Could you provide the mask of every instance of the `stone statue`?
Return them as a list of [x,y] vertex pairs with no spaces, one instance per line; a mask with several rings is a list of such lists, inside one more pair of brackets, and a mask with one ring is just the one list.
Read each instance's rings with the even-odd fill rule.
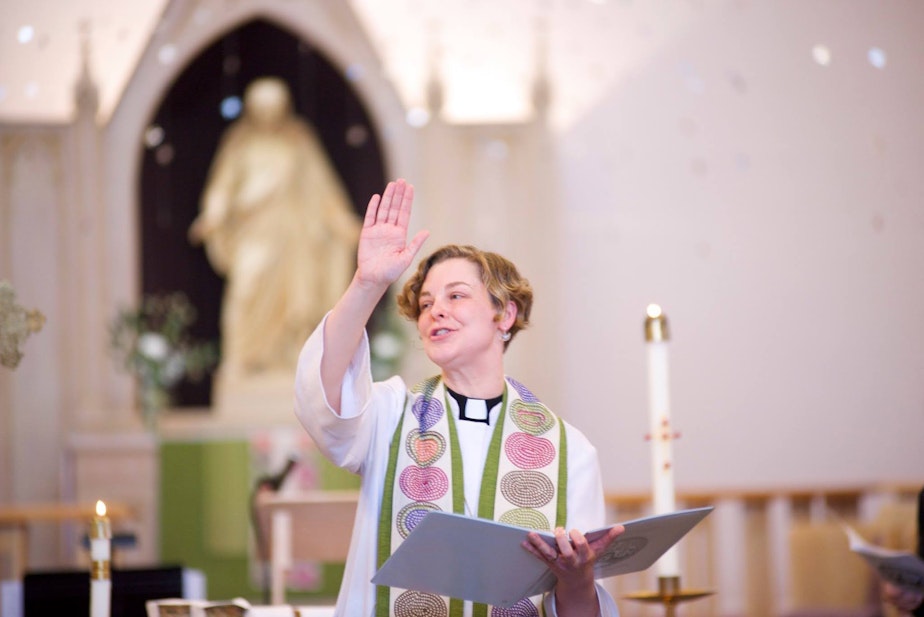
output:
[[221,381],[226,382],[271,371],[284,371],[290,379],[305,338],[344,291],[355,268],[356,245],[361,224],[351,207],[348,196],[313,129],[293,113],[288,86],[280,79],[267,77],[254,80],[245,91],[243,115],[223,134],[202,197],[201,212],[188,231],[192,243],[204,243],[209,260],[216,271],[227,279],[221,311]]

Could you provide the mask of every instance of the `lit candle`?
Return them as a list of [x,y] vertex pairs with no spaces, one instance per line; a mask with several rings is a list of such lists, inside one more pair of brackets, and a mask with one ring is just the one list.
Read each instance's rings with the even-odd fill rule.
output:
[[[667,319],[658,305],[652,304],[647,307],[647,316],[644,327],[648,351],[648,381],[652,462],[654,514],[659,515],[675,511],[675,493],[673,473],[672,441],[674,434],[670,420],[668,349],[669,333]],[[679,566],[676,548],[672,547],[657,562],[659,576],[665,577],[679,576]]]
[[110,563],[111,559],[111,529],[109,519],[106,515],[106,506],[100,499],[96,505],[96,514],[93,518],[90,530],[91,584],[90,607],[90,617],[110,617],[111,583]]

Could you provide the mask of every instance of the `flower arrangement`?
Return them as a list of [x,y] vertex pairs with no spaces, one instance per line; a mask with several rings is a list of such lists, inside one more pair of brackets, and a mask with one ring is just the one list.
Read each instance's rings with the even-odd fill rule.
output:
[[38,309],[28,310],[16,303],[15,292],[11,284],[4,280],[0,280],[0,365],[15,370],[24,355],[20,348],[28,336],[41,330],[45,322],[45,317]]
[[112,349],[123,368],[134,375],[138,382],[140,404],[146,428],[154,430],[160,410],[169,406],[172,400],[172,390],[185,377],[198,382],[218,361],[217,347],[212,342],[195,342],[188,336],[188,328],[196,319],[196,310],[182,291],[174,293],[146,295],[137,309],[121,308],[110,325],[110,340]]

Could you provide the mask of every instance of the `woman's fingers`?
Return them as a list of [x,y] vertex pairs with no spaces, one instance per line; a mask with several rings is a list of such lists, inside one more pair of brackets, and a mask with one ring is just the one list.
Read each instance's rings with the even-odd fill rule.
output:
[[560,565],[564,564],[576,568],[595,563],[598,557],[626,528],[621,525],[614,525],[608,529],[606,533],[595,538],[592,542],[588,542],[587,537],[577,529],[573,529],[568,533],[561,527],[555,530],[555,544],[557,549],[557,554],[551,556],[553,561]]
[[[389,202],[389,208],[386,214],[386,222],[390,224],[398,224],[399,214],[405,200],[405,196],[408,190],[408,186],[404,179],[398,179],[394,184],[394,191]],[[414,193],[411,188],[411,195]]]
[[381,195],[373,195],[368,205],[364,219],[364,226],[370,226],[376,224],[389,224],[407,227],[409,222],[411,207],[414,196],[414,188],[403,179],[389,182]]
[[399,179],[388,183],[380,201],[376,218],[376,222],[380,223],[393,224],[397,223],[400,207],[404,201],[407,185],[404,179]]
[[399,226],[405,228],[409,228],[411,208],[414,198],[414,186],[411,184],[406,184],[400,203],[398,206],[396,214],[395,223]]
[[554,568],[561,570],[580,566],[592,559],[592,554],[585,537],[578,530],[573,530],[569,535],[564,528],[559,527],[555,531],[555,543],[551,545],[534,532],[530,532],[522,545],[536,557],[545,561]]
[[416,255],[426,240],[429,236],[429,231],[425,230],[420,230],[413,238],[407,247],[411,260]]
[[[555,538],[559,556],[570,562],[571,562],[575,552],[575,548],[572,544],[572,540],[563,527],[559,527],[555,529]],[[582,534],[579,534],[583,540]]]
[[522,546],[537,558],[547,561],[554,561],[558,554],[557,550],[551,546],[535,532],[528,532],[527,539],[522,542]]
[[375,219],[376,223],[386,223],[388,218],[388,214],[396,187],[396,182],[393,181],[388,183],[379,201]]
[[595,555],[587,541],[586,537],[576,529],[572,529],[568,537],[569,541],[569,545],[573,548],[574,560],[576,564],[591,563],[595,560]]
[[375,224],[379,205],[381,199],[380,195],[376,194],[371,197],[365,214],[363,223],[364,227],[369,227]]
[[617,537],[625,531],[625,527],[622,525],[615,525],[607,531],[607,533],[597,538],[590,543],[590,548],[596,553],[600,553]]

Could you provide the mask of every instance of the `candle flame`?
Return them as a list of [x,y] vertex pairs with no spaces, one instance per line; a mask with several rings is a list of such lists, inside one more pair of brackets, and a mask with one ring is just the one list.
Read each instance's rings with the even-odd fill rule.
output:
[[646,312],[649,318],[656,319],[662,315],[662,311],[661,307],[657,304],[649,304],[646,309]]
[[106,504],[101,500],[96,501],[96,512],[97,516],[102,517],[106,515]]

